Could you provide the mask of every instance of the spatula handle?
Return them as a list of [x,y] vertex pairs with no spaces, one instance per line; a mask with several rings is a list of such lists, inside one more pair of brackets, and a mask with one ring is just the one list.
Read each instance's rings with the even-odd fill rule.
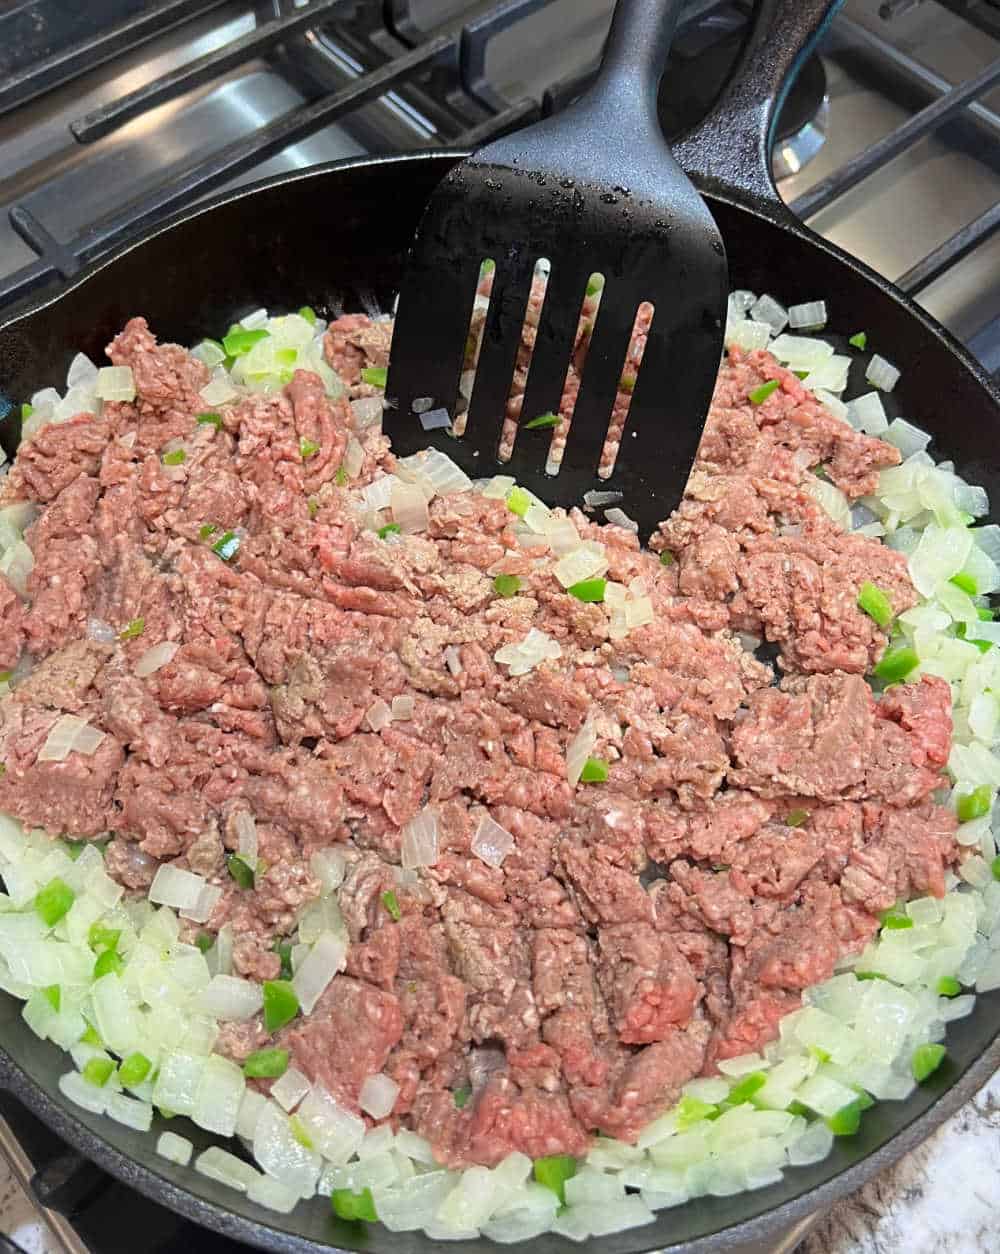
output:
[[651,122],[656,132],[660,131],[657,110],[658,89],[666,64],[679,15],[686,0],[617,0],[599,75],[585,97],[586,104],[605,112],[613,123],[615,130],[615,142],[628,142],[632,127],[643,131]]

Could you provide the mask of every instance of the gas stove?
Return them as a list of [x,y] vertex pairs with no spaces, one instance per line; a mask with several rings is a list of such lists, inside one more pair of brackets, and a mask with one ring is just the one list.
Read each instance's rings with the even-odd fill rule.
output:
[[[470,147],[560,108],[578,93],[596,70],[613,0],[91,0],[84,6],[53,0],[0,0],[0,314],[59,285],[170,213],[219,190],[274,174],[369,152]],[[849,0],[782,108],[773,163],[783,197],[811,226],[895,281],[965,342],[991,372],[1000,373],[1000,4],[999,0]],[[12,1098],[0,1097],[0,1246],[39,1254],[133,1254],[138,1240],[150,1254],[234,1254],[242,1246],[200,1230],[118,1184],[80,1159]],[[678,133],[698,118],[714,97],[741,44],[753,5],[746,0],[688,0],[659,103],[666,133]],[[767,1254],[792,1251],[809,1221],[766,1246]]]

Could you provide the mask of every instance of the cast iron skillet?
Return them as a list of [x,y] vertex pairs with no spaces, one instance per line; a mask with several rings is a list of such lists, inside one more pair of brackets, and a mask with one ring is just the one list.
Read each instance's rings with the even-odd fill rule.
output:
[[[440,153],[349,162],[273,179],[189,212],[80,278],[62,296],[24,311],[0,328],[0,392],[16,402],[63,377],[72,353],[82,348],[94,359],[131,314],[144,313],[161,339],[191,343],[256,307],[362,308],[373,299],[388,309],[399,278],[401,262],[423,204],[457,155]],[[948,333],[886,282],[797,223],[778,202],[766,161],[776,100],[837,4],[822,0],[761,0],[762,18],[727,92],[705,124],[674,149],[705,190],[726,242],[733,286],[774,293],[791,302],[825,297],[839,332],[867,331],[870,343],[904,368],[893,403],[938,438],[931,451],[954,459],[960,471],[1000,501],[1000,468],[983,460],[1000,429],[1000,397],[981,370]],[[856,1188],[917,1143],[978,1090],[1000,1063],[1000,993],[980,997],[974,1015],[949,1027],[947,1064],[906,1103],[879,1103],[866,1114],[859,1135],[841,1142],[826,1162],[788,1172],[780,1185],[730,1198],[705,1198],[659,1214],[655,1225],[600,1240],[602,1252],[625,1254],[664,1248],[701,1254],[767,1235]],[[387,1254],[433,1254],[438,1244],[418,1233],[394,1235],[378,1228],[364,1234],[332,1219],[320,1200],[284,1217],[260,1210],[233,1192],[154,1156],[155,1133],[146,1137],[68,1105],[56,1088],[66,1057],[29,1033],[15,999],[0,994],[0,1085],[12,1091],[68,1142],[128,1184],[205,1226],[264,1249],[312,1254],[332,1245]],[[569,1243],[550,1235],[532,1243],[538,1254],[569,1250]],[[20,436],[13,416],[0,431],[9,454]],[[455,1243],[456,1254],[487,1254],[487,1242]],[[184,1126],[199,1146],[211,1139]]]

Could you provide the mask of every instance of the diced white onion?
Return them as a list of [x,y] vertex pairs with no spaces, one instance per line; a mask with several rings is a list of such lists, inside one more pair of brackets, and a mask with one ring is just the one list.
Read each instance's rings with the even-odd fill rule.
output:
[[482,496],[491,499],[505,499],[509,492],[516,482],[513,476],[499,475],[493,477],[482,490]]
[[226,355],[224,351],[218,344],[208,340],[204,340],[190,350],[191,356],[200,361],[210,369],[222,364],[225,360]]
[[435,865],[438,859],[439,848],[438,819],[436,810],[430,807],[426,807],[404,826],[401,832],[401,858],[403,869],[414,869],[419,867]]
[[399,460],[398,466],[414,475],[418,475],[429,481],[435,493],[443,496],[458,492],[463,492],[471,489],[472,481],[451,458],[437,448],[429,448],[413,455]]
[[200,1003],[205,1011],[220,1020],[239,1022],[249,1020],[261,1009],[263,1002],[261,987],[257,982],[230,975],[218,974],[213,977],[201,996]]
[[187,1138],[173,1132],[165,1131],[159,1137],[156,1144],[156,1153],[166,1160],[181,1166],[187,1166],[191,1159],[193,1151],[193,1143]]
[[393,1111],[399,1092],[399,1085],[387,1075],[380,1073],[366,1077],[360,1088],[358,1100],[361,1109],[375,1119],[384,1119]]
[[363,467],[365,454],[362,446],[355,436],[351,435],[348,440],[344,455],[342,460],[341,467],[349,479],[356,479]]
[[163,641],[149,648],[137,659],[134,669],[135,675],[140,678],[147,677],[170,663],[180,648],[179,642],[171,641]]
[[0,556],[0,572],[23,598],[28,595],[29,578],[34,568],[35,562],[33,552],[23,540],[17,540]]
[[384,411],[384,402],[380,396],[358,398],[352,401],[351,406],[353,413],[355,430],[361,431],[381,425]]
[[754,320],[768,324],[774,334],[780,333],[789,322],[789,314],[787,309],[770,295],[764,294],[749,308],[750,317]]
[[788,307],[788,322],[793,329],[818,329],[826,325],[827,319],[827,310],[825,301],[817,300],[794,305]]
[[379,697],[365,712],[365,720],[372,731],[379,732],[391,722],[392,716],[389,705]]
[[339,1105],[333,1097],[317,1083],[298,1108],[297,1117],[305,1128],[317,1149],[326,1159],[334,1163],[345,1163],[362,1143],[367,1128],[362,1118]]
[[592,756],[597,740],[596,729],[589,716],[568,744],[566,751],[566,767],[567,779],[571,786],[575,787],[578,783],[584,766],[588,758]]
[[212,1146],[202,1152],[195,1161],[195,1171],[204,1176],[240,1192],[246,1192],[251,1184],[261,1177],[261,1173],[243,1160],[217,1146]]
[[427,530],[429,523],[429,515],[426,497],[419,486],[398,482],[392,486],[390,500],[393,518],[403,533],[410,534]]
[[849,410],[847,405],[837,396],[821,387],[812,389],[816,398],[839,420],[847,422]]
[[399,696],[393,698],[391,704],[391,713],[393,720],[407,721],[412,718],[414,709],[414,698],[411,696]]
[[235,398],[238,394],[228,377],[215,377],[199,393],[202,401],[208,406],[219,406]]
[[627,601],[625,605],[625,615],[626,625],[629,631],[639,627],[647,625],[655,621],[655,615],[651,599],[647,596],[637,596]]
[[506,856],[514,850],[516,843],[512,834],[486,814],[480,821],[471,842],[471,851],[484,862],[495,868],[501,867]]
[[347,942],[343,936],[332,932],[324,932],[319,937],[308,954],[296,968],[292,983],[304,1014],[310,1014],[334,977],[346,964]]
[[102,367],[96,374],[95,385],[95,394],[99,399],[111,402],[132,402],[137,395],[132,368],[127,366]]
[[751,320],[751,318],[727,322],[725,333],[725,344],[727,348],[736,347],[748,352],[767,348],[771,335],[771,328],[765,323]]
[[269,1102],[260,1115],[254,1132],[253,1145],[254,1158],[266,1173],[303,1198],[314,1195],[321,1164],[319,1153],[302,1145],[296,1138],[289,1117],[273,1102]]
[[898,448],[905,459],[915,453],[925,451],[932,439],[931,435],[901,418],[895,418],[888,426],[884,433],[884,439]]
[[851,529],[851,512],[846,496],[833,484],[814,475],[807,475],[803,486],[806,492],[816,500],[833,521],[846,530]]
[[222,888],[206,883],[199,896],[197,903],[192,908],[183,908],[178,911],[181,917],[195,922],[204,923],[209,919],[216,906],[222,897]]
[[258,837],[255,819],[252,813],[248,811],[238,811],[234,821],[238,839],[238,852],[241,857],[252,869],[256,868],[258,853]]
[[320,880],[324,894],[335,891],[343,881],[346,869],[346,859],[344,853],[338,849],[323,849],[312,853],[310,860],[310,869],[313,875]]
[[446,666],[453,677],[457,677],[463,670],[461,659],[458,649],[453,645],[448,645],[444,650],[444,658]]
[[150,902],[169,906],[176,909],[191,909],[197,907],[202,890],[206,887],[206,880],[202,876],[174,865],[165,863],[160,865],[149,888],[147,896]]
[[71,751],[91,756],[105,739],[105,733],[91,727],[86,719],[82,719],[74,715],[66,714],[56,720],[37,756],[37,761],[64,761]]
[[553,574],[565,589],[579,582],[600,576],[609,568],[604,546],[594,542],[586,542],[579,548],[560,559],[553,568]]
[[295,1190],[268,1176],[257,1173],[255,1179],[251,1181],[247,1189],[247,1196],[249,1200],[276,1213],[287,1214],[291,1212],[301,1199]]
[[494,653],[494,660],[509,667],[509,674],[514,677],[526,674],[542,661],[549,659],[556,659],[562,656],[562,649],[558,642],[544,632],[532,627],[525,638],[520,643],[504,645]]
[[88,618],[86,631],[88,638],[100,644],[113,644],[117,638],[117,632],[111,625],[97,618]]
[[875,387],[883,391],[892,391],[897,383],[901,373],[891,362],[876,353],[870,360],[866,369],[866,379]]
[[281,1077],[274,1081],[271,1087],[270,1094],[271,1098],[279,1103],[286,1112],[290,1112],[298,1105],[311,1089],[311,1083],[307,1077],[295,1067],[289,1067]]
[[771,343],[770,350],[777,360],[794,370],[809,370],[815,368],[820,362],[834,356],[834,347],[821,339],[781,334]]
[[623,495],[622,491],[608,491],[590,490],[584,493],[584,504],[591,508],[597,508],[615,504],[623,500]]
[[859,396],[848,403],[848,419],[855,428],[871,435],[880,436],[888,430],[889,425],[879,393],[874,391]]

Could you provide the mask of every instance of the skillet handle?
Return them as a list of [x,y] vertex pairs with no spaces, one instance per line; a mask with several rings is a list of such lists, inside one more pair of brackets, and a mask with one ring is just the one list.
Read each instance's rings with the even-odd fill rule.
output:
[[754,25],[732,74],[713,108],[698,125],[671,143],[674,156],[702,190],[732,197],[782,224],[796,220],[779,197],[770,169],[774,125],[781,104],[800,68],[845,0],[758,0]]

